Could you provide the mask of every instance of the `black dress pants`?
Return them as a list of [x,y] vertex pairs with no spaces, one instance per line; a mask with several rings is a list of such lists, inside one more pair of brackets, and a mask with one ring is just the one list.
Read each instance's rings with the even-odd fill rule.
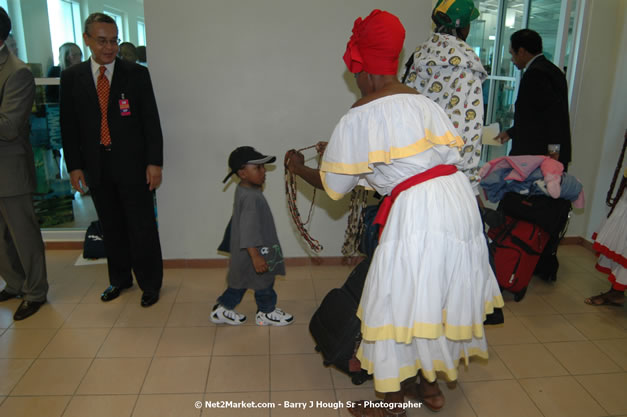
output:
[[118,175],[114,175],[114,170],[111,151],[102,150],[101,159],[102,176],[99,184],[91,188],[92,197],[102,228],[108,264],[110,284],[119,287],[125,287],[132,284],[132,271],[134,272],[137,282],[142,291],[146,293],[158,293],[162,285],[163,273],[162,256],[154,209],[153,195],[146,184],[128,184],[121,181]]

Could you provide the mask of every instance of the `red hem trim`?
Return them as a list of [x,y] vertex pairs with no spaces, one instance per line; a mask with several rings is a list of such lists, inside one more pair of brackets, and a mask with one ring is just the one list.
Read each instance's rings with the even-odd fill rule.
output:
[[595,251],[600,253],[615,262],[619,263],[623,267],[627,268],[627,258],[611,250],[605,246],[597,242],[594,242],[593,247]]

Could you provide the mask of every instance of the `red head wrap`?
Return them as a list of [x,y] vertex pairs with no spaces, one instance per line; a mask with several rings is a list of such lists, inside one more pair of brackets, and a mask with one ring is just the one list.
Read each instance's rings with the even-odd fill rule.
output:
[[343,58],[350,72],[355,73],[365,71],[371,74],[388,75],[395,75],[398,70],[398,59],[405,37],[405,30],[399,19],[393,14],[376,9],[372,11],[370,15],[364,19],[358,18],[354,21],[353,33],[349,41]]

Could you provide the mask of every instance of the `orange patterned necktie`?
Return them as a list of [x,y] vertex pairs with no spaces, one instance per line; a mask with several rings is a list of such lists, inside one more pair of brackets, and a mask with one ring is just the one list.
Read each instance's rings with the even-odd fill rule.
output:
[[100,143],[104,146],[111,146],[111,139],[108,124],[107,115],[107,111],[110,87],[108,78],[104,75],[106,68],[104,65],[99,67],[100,74],[97,79],[97,91],[101,113],[101,126]]

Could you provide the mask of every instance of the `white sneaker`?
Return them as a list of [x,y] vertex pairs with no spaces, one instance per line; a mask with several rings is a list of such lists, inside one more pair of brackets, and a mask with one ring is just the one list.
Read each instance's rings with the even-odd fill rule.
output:
[[239,325],[243,324],[246,320],[246,316],[235,311],[224,308],[221,304],[216,304],[213,309],[210,315],[210,319],[213,323],[220,324],[222,323],[232,325]]
[[260,326],[265,326],[269,325],[276,326],[283,326],[291,324],[293,321],[293,316],[290,314],[285,312],[278,308],[275,308],[275,310],[269,313],[264,313],[259,310],[256,314],[256,324]]

